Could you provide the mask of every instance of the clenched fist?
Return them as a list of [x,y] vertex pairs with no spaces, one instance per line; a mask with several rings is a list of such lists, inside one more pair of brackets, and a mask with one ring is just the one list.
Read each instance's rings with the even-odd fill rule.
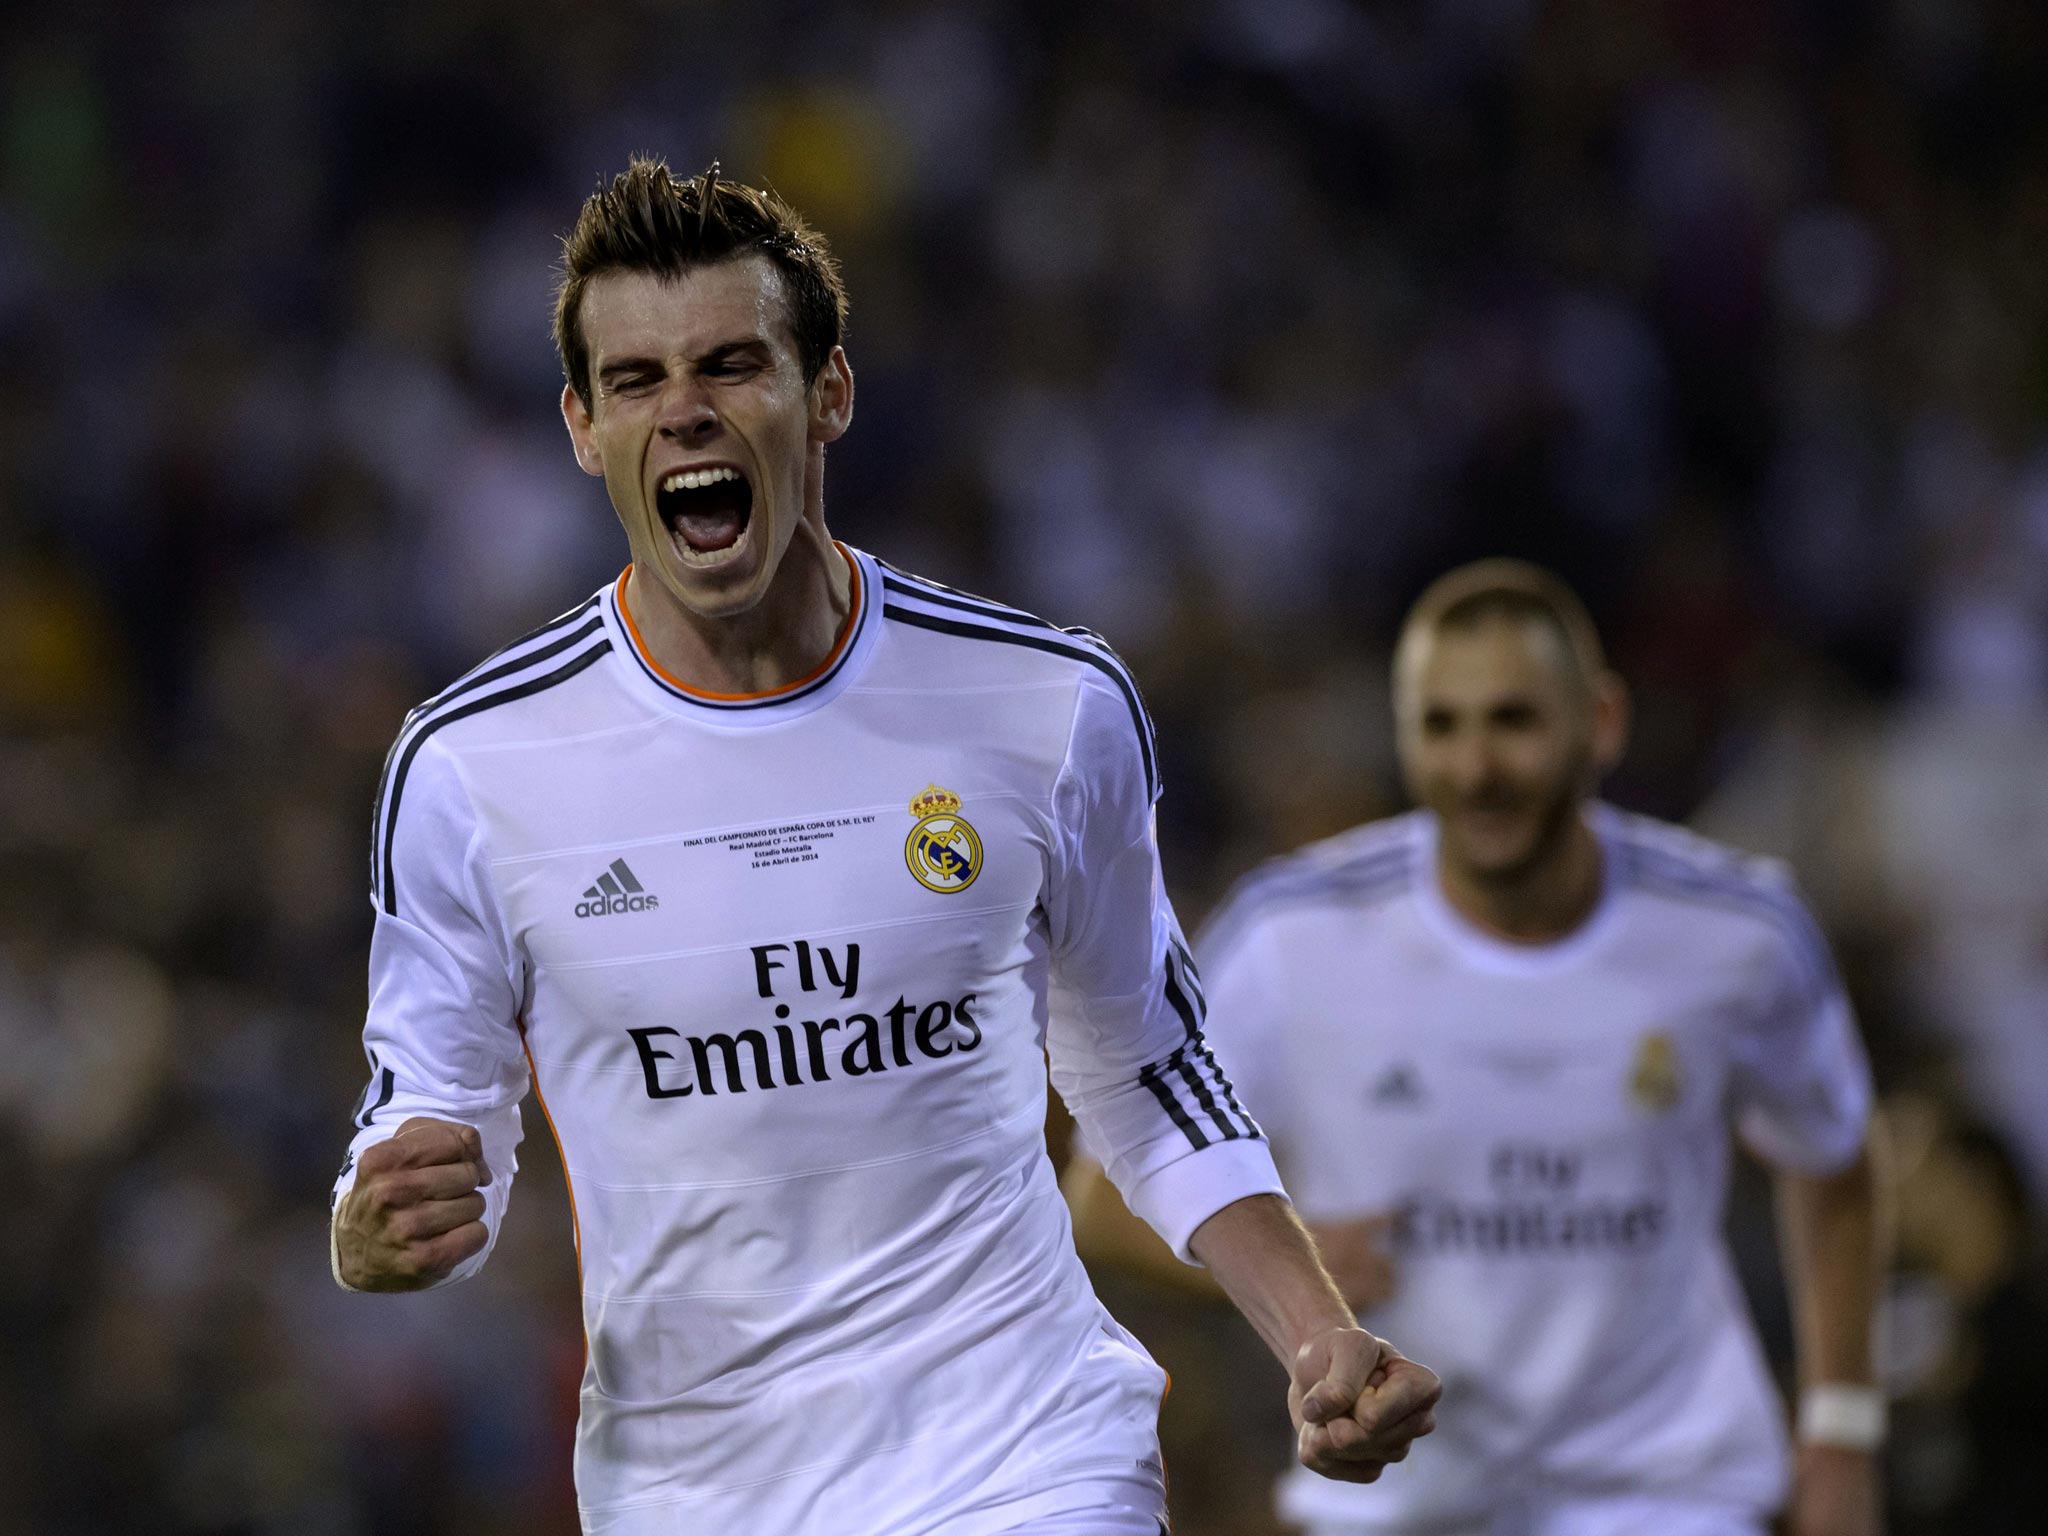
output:
[[476,1191],[491,1181],[478,1132],[470,1126],[428,1118],[406,1120],[392,1139],[366,1149],[360,1157],[355,1185],[337,1206],[334,1223],[337,1274],[345,1285],[363,1291],[411,1291],[431,1286],[487,1244],[484,1197]]
[[1299,1461],[1311,1470],[1340,1481],[1372,1482],[1392,1463],[1405,1459],[1413,1440],[1431,1432],[1441,1386],[1434,1373],[1400,1355],[1392,1345],[1357,1327],[1341,1327],[1324,1330],[1302,1346],[1292,1366],[1288,1406],[1297,1428]]

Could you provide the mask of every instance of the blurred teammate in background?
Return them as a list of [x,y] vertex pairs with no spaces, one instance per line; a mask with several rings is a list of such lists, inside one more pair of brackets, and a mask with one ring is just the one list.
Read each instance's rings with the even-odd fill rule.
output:
[[[1201,938],[1212,1022],[1337,1279],[1375,1326],[1394,1330],[1443,1373],[1443,1428],[1427,1457],[1398,1480],[1354,1489],[1283,1479],[1281,1512],[1319,1536],[1756,1536],[1787,1495],[1783,1419],[1720,1235],[1733,1131],[1776,1170],[1803,1385],[1789,1527],[1796,1536],[1874,1536],[1883,1401],[1873,1387],[1872,1313],[1882,1271],[1880,1165],[1872,1154],[1872,1088],[1851,1013],[1820,936],[1781,869],[1591,799],[1625,744],[1626,698],[1575,595],[1539,568],[1497,559],[1452,571],[1420,598],[1400,637],[1393,679],[1400,761],[1419,811],[1332,838],[1249,876]],[[1078,1160],[1067,1179],[1083,1254],[1187,1275],[1128,1221],[1092,1164]]]
[[411,713],[388,761],[375,819],[368,1087],[335,1197],[334,1274],[350,1289],[405,1290],[462,1279],[482,1266],[505,1213],[525,1091],[542,1092],[570,1179],[589,1349],[575,1466],[585,1531],[595,1533],[1124,1533],[1157,1536],[1165,1510],[1155,1422],[1164,1375],[1093,1297],[1044,1148],[1045,1064],[1129,1200],[1175,1249],[1207,1265],[1288,1367],[1302,1462],[1334,1477],[1370,1479],[1430,1427],[1436,1380],[1358,1327],[1284,1198],[1265,1143],[1202,1039],[1199,986],[1160,882],[1150,820],[1159,786],[1150,724],[1123,664],[1097,639],[902,574],[826,535],[823,456],[853,418],[842,287],[824,242],[771,194],[641,160],[589,199],[567,244],[557,315],[565,418],[580,466],[604,479],[633,558],[618,582],[499,654]]

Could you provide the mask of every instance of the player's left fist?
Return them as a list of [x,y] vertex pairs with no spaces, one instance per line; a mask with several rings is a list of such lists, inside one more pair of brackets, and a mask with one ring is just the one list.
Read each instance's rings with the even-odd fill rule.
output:
[[1290,1374],[1289,1408],[1297,1430],[1299,1460],[1311,1470],[1337,1480],[1374,1482],[1388,1464],[1405,1459],[1412,1441],[1435,1428],[1434,1408],[1441,1395],[1441,1383],[1432,1371],[1403,1357],[1392,1345],[1357,1327],[1333,1327],[1314,1336],[1299,1349]]

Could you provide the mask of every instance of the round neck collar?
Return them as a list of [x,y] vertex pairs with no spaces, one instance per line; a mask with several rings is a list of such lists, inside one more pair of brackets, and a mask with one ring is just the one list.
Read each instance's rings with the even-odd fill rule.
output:
[[749,725],[780,721],[808,712],[837,695],[866,662],[879,629],[872,596],[879,587],[868,556],[836,540],[834,546],[850,568],[850,611],[829,653],[805,675],[773,689],[750,693],[720,693],[689,686],[662,667],[646,647],[625,597],[630,564],[604,594],[603,607],[618,648],[633,664],[625,669],[634,688],[677,712],[726,724]]

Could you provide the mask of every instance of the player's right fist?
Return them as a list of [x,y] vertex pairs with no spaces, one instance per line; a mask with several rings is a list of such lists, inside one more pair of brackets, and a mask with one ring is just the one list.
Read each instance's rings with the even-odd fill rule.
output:
[[336,1209],[334,1225],[337,1275],[347,1287],[367,1291],[411,1291],[431,1286],[485,1246],[484,1197],[476,1191],[491,1181],[478,1132],[470,1126],[418,1116],[403,1123],[392,1139],[369,1147],[360,1156],[355,1184]]

